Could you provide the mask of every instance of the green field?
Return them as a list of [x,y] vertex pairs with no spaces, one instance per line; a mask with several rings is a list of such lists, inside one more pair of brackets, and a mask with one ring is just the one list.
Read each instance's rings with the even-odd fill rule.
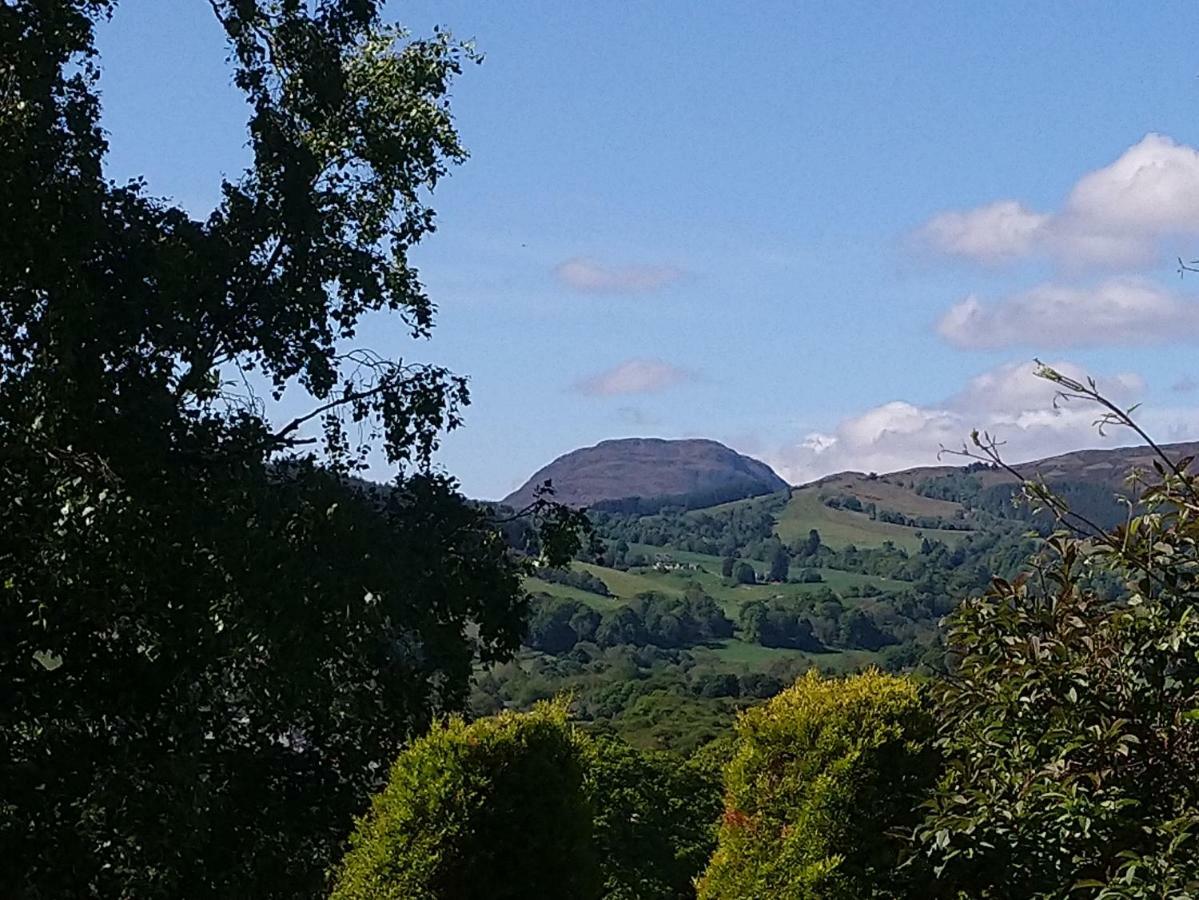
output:
[[[525,590],[531,593],[542,593],[559,598],[573,600],[583,603],[601,612],[619,607],[625,601],[616,597],[606,597],[566,585],[546,581],[536,578],[526,578],[524,584]],[[599,569],[604,573],[611,570]]]
[[814,486],[795,491],[779,517],[776,531],[781,540],[788,544],[807,536],[810,529],[817,529],[824,544],[836,548],[852,544],[859,547],[880,547],[888,540],[911,553],[918,552],[923,535],[953,545],[969,532],[949,530],[923,529],[872,520],[866,514],[827,507],[820,498],[819,492]]
[[674,596],[682,596],[688,581],[668,578],[659,573],[652,572],[644,573],[639,570],[622,571],[586,563],[573,563],[578,569],[589,572],[602,580],[614,595],[626,601],[641,593],[654,591]]
[[[847,572],[835,569],[819,568],[824,581],[816,584],[779,584],[726,587],[720,575],[722,559],[716,556],[633,543],[629,548],[651,557],[658,553],[667,556],[677,562],[699,566],[701,570],[684,570],[668,573],[650,572],[647,577],[673,579],[684,587],[688,581],[698,581],[714,598],[720,593],[767,590],[768,597],[780,593],[804,593],[814,591],[826,586],[841,594],[852,594],[854,589],[869,584],[885,591],[898,591],[910,586],[905,582],[885,577]],[[746,559],[760,576],[765,576],[769,569],[769,563],[760,560]],[[811,567],[793,563],[788,576],[795,578]]]
[[[660,553],[680,562],[699,566],[700,568],[661,572],[648,567],[622,571],[592,564],[576,562],[571,567],[590,573],[603,581],[614,596],[609,598],[568,586],[531,578],[526,580],[526,590],[584,603],[600,611],[610,610],[642,593],[655,592],[670,596],[682,596],[689,584],[698,583],[704,592],[716,600],[730,617],[736,620],[743,606],[752,601],[809,594],[828,588],[850,601],[863,586],[871,585],[885,592],[894,592],[910,587],[906,582],[888,578],[826,569],[819,570],[825,581],[818,583],[780,583],[745,585],[730,585],[719,575],[721,562],[719,557],[633,544],[634,549],[649,553]],[[748,560],[761,575],[768,567],[762,561]],[[792,577],[801,572],[801,567],[792,567]]]
[[877,661],[878,654],[862,651],[836,651],[825,653],[814,653],[784,648],[772,648],[750,643],[735,638],[722,642],[719,646],[693,648],[692,652],[698,662],[710,664],[717,668],[735,672],[764,671],[772,664],[780,660],[801,660],[812,665],[840,673],[858,670]]

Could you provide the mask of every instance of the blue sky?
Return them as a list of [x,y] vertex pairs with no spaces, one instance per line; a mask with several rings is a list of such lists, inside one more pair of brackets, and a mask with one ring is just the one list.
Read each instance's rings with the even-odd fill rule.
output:
[[[1181,3],[918,4],[413,2],[392,4],[388,13],[421,34],[437,23],[478,42],[486,63],[468,70],[455,88],[455,116],[472,156],[433,197],[441,228],[415,256],[441,315],[432,341],[413,343],[391,323],[373,320],[362,340],[381,352],[443,363],[473,378],[466,428],[447,437],[440,460],[472,496],[499,497],[559,453],[617,435],[709,436],[767,460],[794,482],[845,468],[882,470],[935,462],[939,444],[959,442],[975,425],[997,430],[1018,458],[1100,443],[1087,410],[1052,411],[1049,394],[1028,376],[1034,355],[1098,377],[1117,398],[1145,402],[1145,421],[1164,439],[1199,438],[1198,278],[1178,279],[1177,254],[1199,255],[1199,80],[1193,6]],[[221,173],[234,176],[245,162],[244,107],[230,81],[220,32],[201,0],[126,1],[100,35],[111,176],[145,175],[152,189],[201,215],[214,203]]]

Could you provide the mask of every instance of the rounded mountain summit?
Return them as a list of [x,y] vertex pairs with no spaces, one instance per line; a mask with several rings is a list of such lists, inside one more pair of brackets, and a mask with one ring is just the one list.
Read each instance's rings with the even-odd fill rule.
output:
[[536,486],[551,480],[556,501],[570,506],[648,512],[666,505],[686,505],[694,508],[781,491],[789,486],[766,464],[709,439],[685,439],[630,438],[609,440],[562,455],[538,471],[520,488],[501,502],[519,510],[533,501]]

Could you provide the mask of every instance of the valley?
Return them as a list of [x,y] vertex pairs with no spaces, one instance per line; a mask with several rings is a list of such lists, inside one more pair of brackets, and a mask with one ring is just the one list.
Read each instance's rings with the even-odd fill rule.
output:
[[[538,571],[524,582],[532,608],[525,646],[516,659],[479,674],[471,701],[477,714],[511,707],[520,709],[563,691],[572,693],[581,720],[599,731],[610,730],[643,747],[690,751],[723,730],[740,707],[771,695],[810,667],[838,675],[872,666],[929,678],[944,668],[939,620],[963,598],[983,591],[993,576],[1012,578],[1024,564],[1036,536],[1050,532],[1053,520],[1020,502],[1014,477],[994,467],[978,464],[962,467],[938,466],[886,474],[840,473],[806,485],[709,505],[709,494],[673,495],[663,504],[639,493],[632,504],[618,481],[609,481],[588,512],[598,541],[565,569]],[[1127,474],[1147,461],[1142,449],[1086,451],[1021,465],[1022,475],[1043,477],[1080,509],[1107,525],[1123,519],[1125,508],[1118,499]],[[677,448],[659,441],[664,453],[658,462],[639,443],[636,463],[622,469],[631,477],[654,483],[678,458]],[[571,467],[555,461],[555,485],[572,497]],[[1194,445],[1175,445],[1170,452],[1189,455]]]

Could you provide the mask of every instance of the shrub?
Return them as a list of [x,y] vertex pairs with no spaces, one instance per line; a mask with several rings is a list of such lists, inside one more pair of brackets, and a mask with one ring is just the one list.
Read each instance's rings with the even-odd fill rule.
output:
[[[1075,504],[1080,497],[1036,481],[1024,481],[1020,489],[1030,508],[1058,522],[1062,529],[1044,540],[1028,569],[1010,581],[995,577],[984,596],[968,600],[949,618],[946,642],[955,675],[933,689],[940,721],[938,746],[947,764],[915,837],[946,891],[972,897],[1186,898],[1199,896],[1199,617],[1195,615],[1199,594],[1199,483],[1190,458],[1177,459],[1150,440],[1154,472],[1133,473],[1128,483],[1143,486],[1138,502],[1125,509],[1118,526],[1105,531],[1096,504]],[[1061,397],[1099,404],[1102,427],[1124,426],[1147,438],[1126,411],[1101,395],[1092,379],[1084,383],[1042,366],[1037,373],[1057,386]],[[1020,473],[1003,463],[993,437],[974,435],[975,452],[1019,478]]]
[[935,776],[935,761],[928,744],[932,725],[916,685],[908,679],[872,671],[846,679],[824,679],[813,670],[768,703],[744,712],[737,723],[738,746],[725,771],[725,811],[717,849],[698,887],[703,900],[741,900],[752,897],[792,900],[905,896],[903,883],[896,871],[901,843],[891,832],[912,823],[919,796]]
[[1195,527],[1133,519],[1132,534],[1115,536],[1123,553],[1158,553],[1154,570],[1125,572],[1132,589],[1128,603],[1106,603],[1087,587],[1087,569],[1094,564],[1122,568],[1128,561],[1061,534],[1048,539],[1036,576],[996,581],[985,596],[965,602],[949,621],[948,645],[956,660],[955,677],[935,687],[940,723],[939,744],[948,763],[917,836],[942,883],[973,896],[1060,897],[1086,886],[1104,897],[1192,897],[1199,891],[1199,860],[1193,846],[1199,833],[1199,665],[1196,661],[1199,633],[1193,612],[1199,585],[1194,573]]
[[686,900],[695,896],[694,883],[714,849],[721,804],[721,789],[718,772],[681,763],[676,755],[652,751],[640,751],[614,738],[600,737],[586,743],[586,787],[594,809],[594,837],[604,879],[603,900]]
[[526,714],[507,712],[468,725],[456,717],[411,744],[395,761],[387,786],[374,800],[370,812],[359,821],[337,877],[333,900],[496,900],[538,897],[589,900],[599,897],[599,876],[591,841],[591,813],[583,789],[583,747],[566,722],[565,703],[542,703]]

